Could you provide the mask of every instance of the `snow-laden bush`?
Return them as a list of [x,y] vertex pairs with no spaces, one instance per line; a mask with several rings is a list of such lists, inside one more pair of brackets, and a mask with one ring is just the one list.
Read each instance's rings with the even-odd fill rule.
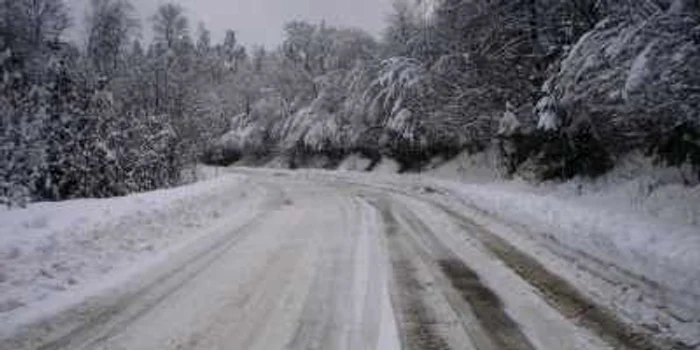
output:
[[45,65],[36,67],[41,80],[31,84],[30,77],[22,72],[27,68],[22,58],[6,51],[11,58],[0,60],[0,72],[5,78],[0,83],[0,107],[2,115],[0,125],[0,189],[0,203],[11,205],[22,205],[35,200],[60,200],[84,197],[108,197],[169,186],[178,183],[182,164],[177,160],[177,138],[168,115],[150,116],[142,114],[125,113],[118,108],[112,95],[105,84],[91,80],[88,68],[79,66],[82,62],[71,56],[69,51],[56,50],[47,52]]
[[380,153],[398,159],[404,169],[417,169],[435,155],[442,152],[443,146],[460,138],[451,131],[455,131],[454,126],[447,123],[445,118],[438,118],[440,107],[436,102],[437,94],[435,77],[424,64],[416,59],[403,57],[393,57],[382,62],[374,78],[365,90],[363,100],[369,123],[368,127],[358,139],[358,147],[367,155],[376,159],[377,155],[367,153]]
[[343,75],[339,72],[332,72],[318,77],[315,81],[318,91],[316,98],[305,107],[283,120],[276,129],[279,138],[283,149],[292,149],[296,147],[300,147],[307,151],[316,152],[331,151],[349,147],[348,141],[341,109],[345,96],[345,91],[341,85]]
[[635,149],[648,149],[657,154],[668,164],[680,166],[685,162],[697,161],[700,157],[694,155],[695,144],[691,141],[694,127],[699,119],[700,94],[695,87],[700,83],[700,75],[692,67],[700,67],[700,46],[697,41],[700,18],[696,13],[676,9],[676,5],[666,11],[654,6],[655,10],[636,11],[634,16],[622,16],[615,11],[581,38],[562,61],[558,70],[545,85],[544,94],[535,107],[536,130],[527,136],[534,141],[534,148],[530,150],[527,142],[520,146],[521,151],[528,152],[528,161],[519,168],[538,179],[555,178],[569,178],[575,175],[597,175],[609,169],[612,164],[611,155],[620,155]]
[[515,134],[521,131],[522,126],[522,122],[518,118],[515,113],[513,106],[509,103],[507,103],[505,111],[500,119],[499,124],[498,131],[498,135],[503,136],[510,136]]
[[276,128],[276,132],[279,136],[281,140],[281,147],[285,149],[291,149],[297,146],[305,146],[315,150],[321,150],[325,142],[330,140],[335,132],[339,129],[333,118],[333,116],[325,111],[308,106],[303,108],[293,115],[287,118]]
[[412,58],[394,57],[383,62],[377,76],[365,92],[366,109],[372,117],[375,125],[386,124],[388,120],[403,110],[415,112],[420,109],[422,100],[433,92],[429,73],[421,62]]
[[535,112],[538,120],[537,125],[537,129],[545,131],[556,131],[560,129],[561,123],[559,116],[557,115],[555,99],[551,95],[547,95],[540,99],[537,104],[535,108]]
[[647,152],[656,156],[657,161],[666,166],[671,166],[680,168],[689,167],[695,174],[695,178],[689,178],[684,180],[685,184],[691,185],[700,180],[700,123],[685,122],[677,124],[676,126],[668,130],[658,130],[652,133],[650,140],[651,145]]
[[236,115],[230,119],[228,131],[210,144],[204,155],[203,161],[208,164],[219,165],[229,165],[243,158],[252,159],[261,159],[271,154],[278,148],[277,144],[282,136],[280,130],[283,119],[283,102],[279,95],[272,93],[260,99],[252,106],[249,114],[244,113]]
[[562,109],[572,120],[590,120],[597,134],[605,144],[617,153],[625,152],[631,149],[648,146],[650,132],[661,129],[670,132],[678,123],[698,122],[700,106],[700,69],[700,43],[697,39],[700,34],[700,18],[697,14],[697,8],[689,12],[672,9],[665,11],[657,9],[651,14],[641,17],[612,16],[600,23],[577,43],[563,62],[553,85]]
[[204,154],[202,160],[205,164],[226,166],[236,162],[241,158],[244,150],[250,148],[251,137],[255,130],[256,126],[247,119],[245,114],[242,114],[231,118],[229,131],[210,144]]
[[501,162],[506,174],[513,175],[517,173],[522,177],[535,181],[540,181],[554,179],[569,179],[577,175],[594,177],[602,174],[610,169],[613,164],[610,154],[602,144],[590,122],[582,121],[564,124],[559,116],[554,98],[550,96],[544,96],[536,106],[534,112],[536,119],[525,123],[518,117],[518,113],[528,113],[522,110],[517,111],[508,103],[499,124],[499,131],[496,144],[500,154]]
[[418,138],[417,131],[417,122],[411,112],[406,109],[401,109],[386,120],[384,126],[388,132],[392,133],[402,140],[410,142],[415,140]]

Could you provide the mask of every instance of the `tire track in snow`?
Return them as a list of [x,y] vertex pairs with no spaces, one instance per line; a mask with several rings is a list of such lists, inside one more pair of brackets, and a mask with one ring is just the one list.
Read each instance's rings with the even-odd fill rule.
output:
[[393,274],[395,312],[400,311],[396,316],[400,325],[399,330],[404,349],[441,350],[451,350],[447,340],[434,329],[439,322],[432,313],[434,313],[421,295],[425,287],[418,277],[417,273],[409,254],[403,246],[399,235],[401,235],[399,224],[391,211],[378,207],[385,224],[385,231]]
[[[135,292],[121,296],[111,304],[106,304],[99,308],[90,308],[79,312],[87,314],[87,319],[76,328],[67,333],[40,345],[35,345],[37,350],[72,349],[86,349],[110,337],[131,322],[147,312],[171,295],[184,285],[193,277],[208,267],[233,246],[248,235],[252,230],[269,212],[266,212],[256,217],[240,228],[225,236],[224,240],[217,240],[200,252],[195,253],[191,258],[174,267],[167,273],[161,276],[143,288]],[[147,297],[136,299],[137,303],[132,303],[136,295],[147,295]]]
[[[479,240],[490,252],[524,280],[536,289],[547,303],[575,324],[591,331],[606,342],[616,349],[625,350],[694,350],[699,348],[695,345],[689,345],[666,339],[655,339],[649,332],[624,322],[610,310],[586,297],[572,285],[561,277],[551,272],[534,258],[524,253],[509,243],[433,197],[418,194],[402,189],[387,185],[365,184],[359,182],[354,185],[359,185],[372,190],[376,196],[376,191],[391,193],[431,205],[449,216],[468,233]],[[452,196],[448,190],[436,190],[431,187],[426,187],[428,193],[437,193],[442,196]]]
[[644,332],[633,327],[620,320],[611,312],[605,308],[591,301],[564,279],[552,273],[545,267],[533,258],[519,250],[503,239],[491,233],[473,221],[445,205],[430,200],[432,205],[445,213],[466,231],[472,233],[489,251],[531,285],[537,289],[549,304],[575,323],[591,330],[616,349],[625,350],[692,350],[692,347],[688,347],[683,344],[656,341]]
[[[354,243],[356,234],[351,229],[350,232],[329,232],[327,237],[320,244],[324,245],[323,251],[310,292],[306,299],[300,322],[292,339],[286,347],[288,349],[315,349],[338,348],[339,339],[343,334],[340,328],[344,323],[342,319],[346,312],[340,309],[344,304],[342,299],[353,297],[349,293],[352,289],[352,275],[353,259],[356,247]],[[346,225],[339,225],[340,228]],[[343,213],[345,217],[348,213]]]
[[[497,295],[481,282],[477,274],[438,240],[433,232],[408,211],[384,200],[373,203],[382,214],[386,227],[386,233],[390,243],[390,252],[398,290],[398,304],[402,312],[400,316],[406,329],[402,332],[406,348],[426,349],[448,349],[457,348],[534,350],[533,346],[517,325],[505,311],[503,304]],[[435,305],[427,305],[423,291],[430,289],[442,295],[456,319],[439,319],[440,315],[435,309]],[[453,326],[451,332],[437,332],[436,329],[456,321],[460,324],[461,332],[469,338],[471,345],[455,339],[456,335]],[[423,265],[434,281],[426,283],[421,281],[416,264]]]
[[406,208],[400,207],[401,216],[409,228],[408,232],[414,245],[423,259],[430,262],[436,274],[441,273],[446,277],[453,289],[457,291],[461,300],[455,297],[448,298],[455,309],[460,310],[466,321],[473,319],[477,321],[480,327],[464,322],[465,328],[480,349],[486,348],[516,350],[535,350],[533,346],[515,321],[506,313],[503,303],[497,294],[482,282],[477,273],[466,265],[465,262],[439,240],[436,233],[419,219],[415,214]]

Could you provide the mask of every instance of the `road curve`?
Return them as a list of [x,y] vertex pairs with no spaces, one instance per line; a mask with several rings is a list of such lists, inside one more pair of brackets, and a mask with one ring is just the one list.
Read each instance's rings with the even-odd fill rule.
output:
[[661,349],[598,308],[532,259],[460,215],[460,210],[399,185],[369,183],[332,175],[298,176],[291,172],[243,171],[272,194],[270,209],[237,227],[223,229],[144,278],[137,292],[109,296],[53,321],[72,319],[72,328],[44,324],[1,344],[1,349],[325,349],[428,349],[530,350],[539,349]]

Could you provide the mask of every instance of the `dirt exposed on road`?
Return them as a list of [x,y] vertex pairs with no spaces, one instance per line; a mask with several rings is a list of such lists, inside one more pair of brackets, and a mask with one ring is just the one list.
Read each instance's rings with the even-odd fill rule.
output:
[[603,306],[598,305],[590,300],[564,279],[554,274],[533,258],[520,251],[504,240],[496,236],[466,217],[443,205],[435,204],[443,211],[455,220],[460,226],[471,234],[476,236],[490,251],[516,273],[539,291],[547,302],[568,318],[580,325],[591,330],[616,349],[641,350],[692,350],[686,345],[664,340],[655,339],[646,332],[626,324]]
[[404,348],[420,350],[449,350],[450,346],[445,339],[438,334],[433,328],[438,322],[432,315],[422,296],[425,287],[417,277],[417,272],[411,261],[400,246],[399,225],[391,210],[380,210],[385,224],[385,231],[388,241],[391,265],[394,276],[393,282],[398,293],[396,303],[400,314],[398,318],[402,324],[401,334]]
[[530,350],[535,349],[523,334],[516,323],[506,314],[503,308],[503,304],[497,295],[483,284],[477,274],[458,259],[439,260],[440,267],[450,280],[455,289],[459,291],[464,300],[468,302],[482,325],[490,333],[491,338],[499,349]]
[[[481,330],[488,338],[492,346],[498,349],[517,350],[533,350],[534,347],[523,333],[519,326],[506,312],[503,304],[499,297],[487,286],[483,283],[476,272],[472,269],[438,238],[436,233],[427,225],[411,213],[407,211],[406,221],[411,230],[420,237],[414,237],[414,245],[418,246],[422,245],[429,250],[422,253],[424,259],[434,259],[435,271],[432,273],[444,275],[451,285],[468,305],[473,315],[481,326]],[[454,304],[455,308],[460,307]]]
[[[483,283],[477,274],[433,237],[434,233],[413,216],[408,220],[407,227],[403,228],[389,205],[377,205],[385,222],[390,251],[392,257],[392,266],[397,287],[400,291],[400,308],[406,326],[404,338],[410,348],[423,349],[449,349],[448,343],[438,337],[431,327],[439,322],[430,317],[430,310],[426,307],[421,290],[425,288],[416,277],[416,273],[412,267],[415,262],[410,259],[423,261],[429,268],[430,272],[436,279],[445,281],[440,288],[440,293],[455,293],[467,304],[476,320],[481,325],[480,329],[484,334],[490,347],[507,350],[533,350],[534,348],[517,324],[505,311],[503,303],[497,295]],[[423,243],[432,248],[419,247],[420,243],[405,229],[409,229],[422,237]],[[454,310],[465,307],[461,302],[454,304],[453,298],[450,307]],[[460,319],[464,326],[473,323],[473,319]],[[407,250],[413,251],[410,258],[406,258]]]

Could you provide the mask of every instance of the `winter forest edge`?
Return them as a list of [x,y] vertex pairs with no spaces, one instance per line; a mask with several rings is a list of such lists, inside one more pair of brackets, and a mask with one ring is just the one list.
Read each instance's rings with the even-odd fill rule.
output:
[[[358,29],[334,27],[332,23],[288,22],[283,44],[272,50],[240,46],[232,29],[221,43],[213,43],[205,25],[192,26],[183,8],[175,3],[164,4],[142,21],[128,0],[92,0],[86,14],[87,40],[83,48],[66,41],[64,33],[73,23],[63,0],[0,0],[0,204],[20,207],[31,201],[116,196],[182,184],[184,174],[197,163],[262,165],[276,158],[286,167],[336,167],[347,155],[360,154],[372,161],[368,169],[385,157],[396,159],[402,171],[420,171],[435,158],[449,159],[460,153],[495,152],[503,175],[517,175],[538,181],[605,174],[623,155],[640,151],[664,165],[688,169],[687,185],[700,181],[700,0],[579,0],[565,1],[543,0],[396,0],[381,40]],[[148,44],[135,39],[142,26],[151,26],[155,37]]]

